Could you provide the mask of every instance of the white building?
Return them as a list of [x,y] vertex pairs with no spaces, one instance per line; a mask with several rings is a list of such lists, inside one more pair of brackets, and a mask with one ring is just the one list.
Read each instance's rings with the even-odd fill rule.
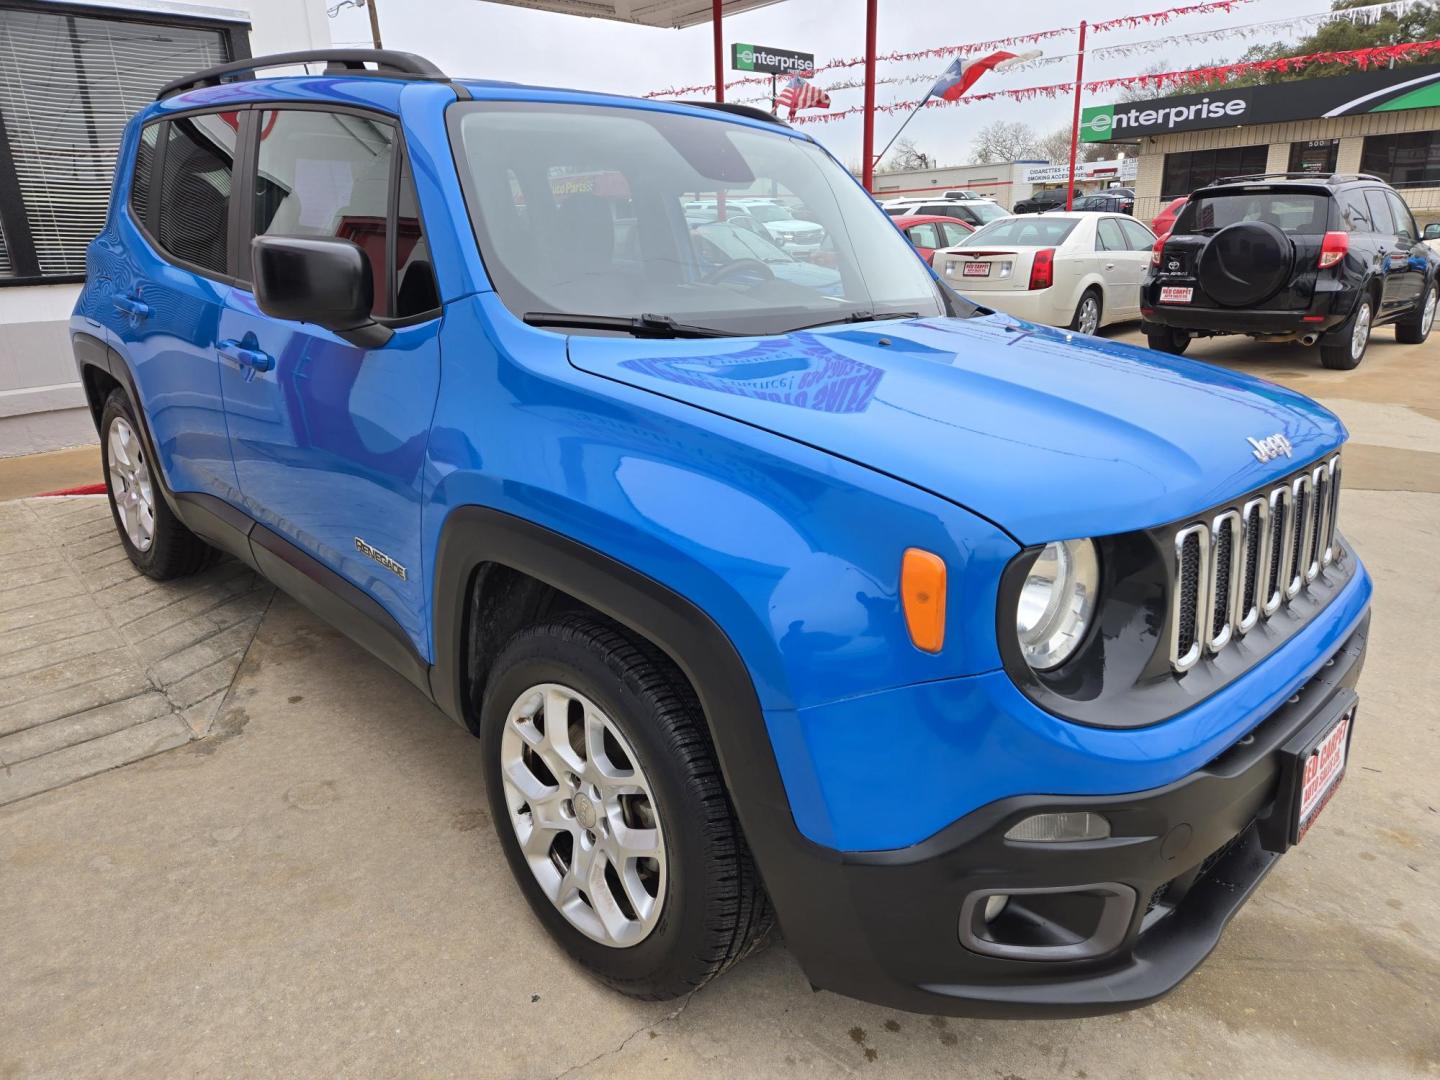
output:
[[0,0],[0,456],[80,444],[96,439],[68,346],[67,321],[85,271],[85,247],[102,225],[123,125],[166,81],[198,69],[250,55],[330,47],[330,32],[323,0],[228,0],[223,4],[165,0]]
[[[1062,187],[1068,175],[1068,164],[1051,164],[1043,160],[1023,160],[1013,162],[979,165],[969,165],[876,174],[873,194],[881,201],[898,198],[924,198],[938,195],[946,190],[969,189],[1008,208],[1043,188]],[[1113,160],[1077,163],[1077,189],[1087,192],[1102,190],[1114,183],[1131,183],[1136,175],[1134,159],[1117,158]]]

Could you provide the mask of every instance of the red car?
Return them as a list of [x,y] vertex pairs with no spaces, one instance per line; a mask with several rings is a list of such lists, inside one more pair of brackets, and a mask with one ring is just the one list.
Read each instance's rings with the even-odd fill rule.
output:
[[953,246],[959,243],[974,230],[974,226],[958,219],[932,215],[910,215],[893,218],[894,224],[903,232],[927,263],[931,262],[936,250]]
[[1152,231],[1159,237],[1165,237],[1172,229],[1176,218],[1180,210],[1188,200],[1188,196],[1176,198],[1166,205],[1158,215],[1152,220]]

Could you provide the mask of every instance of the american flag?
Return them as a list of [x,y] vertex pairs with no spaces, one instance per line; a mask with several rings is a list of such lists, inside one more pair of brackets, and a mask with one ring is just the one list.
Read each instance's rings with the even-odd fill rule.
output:
[[829,109],[831,104],[828,94],[823,90],[813,85],[806,80],[797,76],[790,80],[780,92],[776,99],[777,106],[789,106],[789,119],[793,120],[800,109]]

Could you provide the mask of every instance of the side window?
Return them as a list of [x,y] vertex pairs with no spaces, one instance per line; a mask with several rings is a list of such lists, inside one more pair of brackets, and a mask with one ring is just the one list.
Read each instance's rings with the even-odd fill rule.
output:
[[1154,245],[1155,239],[1154,235],[1140,223],[1128,218],[1118,223],[1128,242],[1129,249],[1135,251],[1150,251]]
[[951,223],[941,223],[940,228],[945,233],[945,246],[957,246],[972,232],[962,225]]
[[1113,218],[1101,218],[1097,225],[1097,231],[1098,241],[1096,246],[1098,250],[1116,251],[1127,250],[1129,246],[1126,242],[1118,224]]
[[161,127],[161,122],[150,122],[142,128],[137,147],[131,182],[130,205],[134,219],[143,226],[149,227],[150,194],[153,168]]
[[1394,217],[1397,236],[1402,237],[1413,244],[1418,241],[1418,233],[1408,206],[1395,192],[1385,192]]
[[940,241],[935,224],[931,223],[926,223],[914,226],[908,231],[908,235],[913,244],[920,247],[933,248],[942,247],[946,245]]
[[438,290],[427,244],[424,237],[413,180],[408,159],[402,156],[399,184],[396,201],[396,221],[393,272],[395,294],[394,315],[398,318],[407,318],[439,309]]
[[1353,190],[1340,194],[1340,206],[1343,223],[1348,232],[1366,233],[1374,231],[1367,202],[1362,191]]
[[1392,235],[1397,231],[1385,192],[1378,189],[1366,189],[1365,196],[1369,210],[1374,231],[1383,234]]
[[262,112],[253,208],[254,234],[341,238],[358,244],[370,262],[375,286],[374,316],[390,316],[393,309],[389,280],[390,252],[388,229],[390,184],[396,145],[396,128],[386,121],[361,115],[308,110],[279,110]]
[[166,139],[161,156],[161,174],[154,195],[160,199],[156,238],[163,250],[180,261],[202,271],[222,275],[229,274],[229,206],[232,187],[236,128],[219,114],[202,114],[170,120],[165,127]]

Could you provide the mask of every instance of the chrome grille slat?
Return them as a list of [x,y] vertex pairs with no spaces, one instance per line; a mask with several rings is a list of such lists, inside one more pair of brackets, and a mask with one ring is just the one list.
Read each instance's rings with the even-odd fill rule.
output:
[[1208,654],[1217,654],[1305,591],[1339,555],[1337,528],[1341,458],[1336,454],[1216,514],[1209,523],[1193,522],[1174,533],[1173,616],[1171,620],[1170,660],[1173,670],[1183,674]]
[[1235,619],[1235,597],[1240,581],[1240,515],[1232,510],[1216,515],[1211,526],[1211,567],[1208,583],[1210,617],[1207,621],[1207,647],[1211,653],[1220,652],[1232,638]]
[[1181,530],[1175,537],[1175,549],[1177,572],[1175,615],[1173,622],[1171,650],[1172,664],[1177,671],[1184,671],[1194,666],[1201,658],[1209,614],[1206,598],[1208,574],[1210,533],[1202,523]]

